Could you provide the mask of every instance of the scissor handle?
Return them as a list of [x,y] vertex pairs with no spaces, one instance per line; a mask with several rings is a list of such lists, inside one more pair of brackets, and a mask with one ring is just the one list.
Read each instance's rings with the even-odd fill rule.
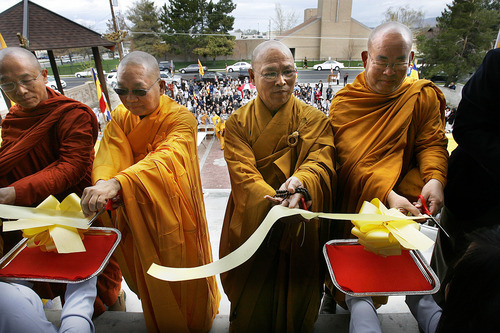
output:
[[110,199],[108,199],[106,204],[105,206],[105,210],[108,211],[112,211],[113,209],[113,201]]
[[422,206],[422,208],[423,212],[429,216],[433,216],[432,215],[429,210],[425,200],[423,196],[421,195],[420,195],[417,197],[421,200]]

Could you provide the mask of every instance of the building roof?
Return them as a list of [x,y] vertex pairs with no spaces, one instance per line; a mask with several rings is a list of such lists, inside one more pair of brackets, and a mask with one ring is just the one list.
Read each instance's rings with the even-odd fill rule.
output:
[[275,39],[280,40],[289,37],[290,37],[304,28],[320,20],[322,18],[319,16],[312,16],[307,20],[291,29],[284,32],[279,36]]
[[[28,36],[24,36],[29,40],[29,50],[46,50],[88,47],[103,46],[112,49],[116,44],[101,38],[100,34],[32,2],[28,1]],[[8,46],[19,46],[19,40],[16,33],[23,33],[23,21],[24,1],[22,0],[20,2],[1,13],[0,14],[0,32]]]

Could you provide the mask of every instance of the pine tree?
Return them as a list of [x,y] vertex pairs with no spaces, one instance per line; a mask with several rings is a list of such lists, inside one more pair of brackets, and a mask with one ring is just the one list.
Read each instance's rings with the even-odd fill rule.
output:
[[151,54],[157,57],[161,57],[161,53],[165,51],[166,47],[161,45],[162,41],[159,34],[161,27],[159,20],[159,13],[153,1],[145,0],[141,0],[134,3],[127,13],[127,19],[132,22],[131,32],[132,50],[140,50]]
[[498,0],[454,0],[452,4],[448,6],[437,19],[437,28],[417,37],[418,47],[425,60],[422,68],[424,76],[428,77],[443,72],[448,76],[447,83],[461,79],[466,79],[478,67],[487,51],[493,47],[500,25],[500,5]]

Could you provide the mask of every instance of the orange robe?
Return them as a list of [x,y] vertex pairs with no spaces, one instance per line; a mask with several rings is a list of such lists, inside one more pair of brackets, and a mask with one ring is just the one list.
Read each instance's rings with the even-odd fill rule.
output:
[[[397,193],[404,196],[412,202],[416,200],[424,184],[432,178],[439,180],[445,185],[448,159],[447,140],[444,130],[444,117],[445,99],[441,91],[431,81],[406,78],[399,89],[389,95],[375,94],[368,88],[363,72],[356,77],[355,81],[338,92],[332,101],[329,115],[329,119],[334,129],[335,140],[338,156],[338,179],[337,207],[340,212],[358,212],[363,202],[377,197],[385,203],[389,192],[394,189]],[[344,237],[349,238],[351,225],[345,227]]]
[[[335,151],[331,127],[323,113],[293,97],[273,115],[258,97],[233,113],[226,122],[226,144],[224,153],[228,166],[232,190],[226,210],[220,244],[220,258],[237,248],[253,234],[269,211],[271,204],[265,199],[265,195],[275,195],[275,190],[291,176],[297,177],[309,191],[313,199],[312,211],[329,211],[333,202],[332,194],[336,176],[333,163]],[[298,235],[299,223],[278,223],[252,258],[241,266],[221,275],[223,287],[231,302],[230,329],[235,332],[296,332],[311,331],[318,314],[324,279],[324,261],[321,257],[321,250],[325,239],[321,238],[325,231],[320,221],[312,220],[304,224]],[[295,131],[299,132],[298,144],[294,147],[289,147],[287,138]]]
[[[27,206],[35,206],[50,195],[54,195],[61,201],[69,194],[74,193],[81,195],[84,188],[91,185],[91,173],[94,156],[94,147],[98,133],[98,124],[94,113],[89,107],[47,88],[49,98],[43,101],[34,109],[27,112],[19,105],[14,105],[2,123],[2,144],[0,150],[0,187],[13,186],[16,191],[16,205]],[[94,307],[94,316],[98,316],[106,310],[105,305],[111,306],[115,303],[121,288],[122,276],[115,258],[111,258],[107,267],[99,277],[97,282],[98,292]],[[33,289],[43,298],[53,298],[59,295],[64,296],[65,284],[36,283]],[[0,231],[0,238],[4,238],[4,254],[22,239],[22,232],[10,232],[4,233]]]
[[147,271],[152,263],[173,267],[194,267],[212,262],[212,257],[202,192],[196,143],[197,123],[192,114],[167,96],[162,96],[158,108],[142,120],[128,111],[122,104],[112,112],[112,119],[106,128],[94,164],[92,178],[94,183],[100,179],[107,180],[113,177],[119,181],[122,188],[124,205],[114,212],[113,223],[122,233],[122,240],[117,250],[117,257],[128,285],[141,299],[147,327],[149,332],[208,332],[217,312],[220,299],[215,277],[181,282],[165,282],[148,275]]

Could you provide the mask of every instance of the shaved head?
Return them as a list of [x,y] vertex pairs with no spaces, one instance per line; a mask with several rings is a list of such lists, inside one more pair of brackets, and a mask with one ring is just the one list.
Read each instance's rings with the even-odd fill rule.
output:
[[274,40],[269,40],[258,45],[254,50],[252,54],[252,67],[256,68],[256,65],[261,65],[263,60],[263,55],[265,55],[271,50],[278,50],[282,52],[286,56],[293,60],[293,56],[290,50],[286,45],[281,42]]
[[389,34],[392,35],[400,35],[404,40],[408,50],[408,52],[410,51],[412,46],[413,40],[412,32],[408,27],[398,22],[392,21],[390,22],[384,23],[376,27],[370,34],[368,40],[368,51],[370,51],[372,47],[374,42],[375,42],[380,38]]
[[133,51],[123,58],[118,67],[118,73],[126,67],[130,65],[137,66],[142,66],[144,69],[147,76],[155,79],[160,77],[160,72],[158,63],[156,59],[151,55],[145,52],[139,51]]
[[11,47],[0,50],[0,76],[2,75],[3,69],[3,65],[6,59],[13,57],[13,58],[22,59],[25,65],[41,71],[42,69],[37,59],[34,54],[27,50],[23,48],[19,47]]

